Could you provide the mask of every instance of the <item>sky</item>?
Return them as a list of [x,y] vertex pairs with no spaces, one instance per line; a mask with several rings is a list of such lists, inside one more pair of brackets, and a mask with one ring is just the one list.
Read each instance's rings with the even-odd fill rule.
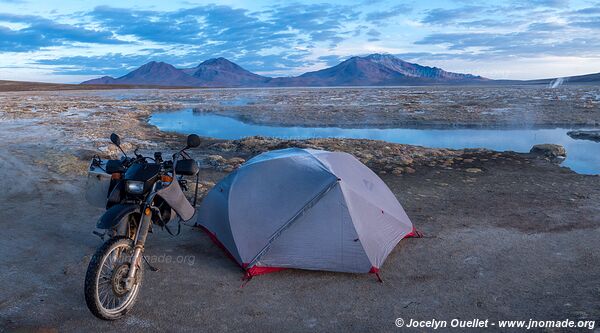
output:
[[164,61],[181,68],[192,67],[209,58],[224,57],[251,71],[267,76],[290,76],[334,65],[350,57],[378,53],[392,54],[404,60],[456,72],[469,73],[495,79],[529,79],[558,77],[600,72],[600,0],[577,0],[481,1],[469,0],[387,1],[383,0],[303,1],[229,0],[214,2],[180,0],[110,1],[79,1],[0,0],[0,79],[32,81],[75,83],[104,75],[120,76],[150,61]]

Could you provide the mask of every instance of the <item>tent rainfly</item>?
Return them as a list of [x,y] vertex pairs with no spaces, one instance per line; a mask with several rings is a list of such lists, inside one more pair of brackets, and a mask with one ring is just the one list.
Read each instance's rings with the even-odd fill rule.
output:
[[200,206],[198,223],[222,249],[246,271],[246,277],[289,268],[360,273],[377,273],[388,255],[402,238],[414,236],[416,232],[409,218],[392,192],[376,174],[350,154],[308,149],[290,148],[263,153],[251,159],[226,177],[209,192]]

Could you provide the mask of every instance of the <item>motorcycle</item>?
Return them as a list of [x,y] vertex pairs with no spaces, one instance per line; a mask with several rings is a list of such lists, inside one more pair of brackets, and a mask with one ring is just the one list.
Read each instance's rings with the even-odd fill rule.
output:
[[[172,160],[164,161],[160,152],[155,152],[153,157],[142,156],[136,148],[133,157],[128,157],[121,147],[119,136],[113,133],[110,138],[112,143],[116,145],[123,155],[121,159],[104,161],[96,156],[92,159],[88,179],[98,180],[99,185],[85,195],[89,202],[104,204],[107,210],[97,222],[97,227],[105,233],[93,232],[103,239],[109,237],[97,250],[91,259],[86,272],[84,290],[87,307],[96,317],[106,320],[114,320],[123,317],[133,306],[138,296],[143,277],[143,260],[147,263],[151,270],[155,270],[144,256],[146,239],[154,224],[165,228],[171,233],[167,224],[178,218],[184,221],[190,221],[195,215],[199,170],[197,163],[187,154],[186,150],[200,146],[200,138],[193,134],[187,137],[187,146],[174,154]],[[187,181],[183,176],[196,176],[196,186],[193,204],[189,202],[183,191],[188,190]]]

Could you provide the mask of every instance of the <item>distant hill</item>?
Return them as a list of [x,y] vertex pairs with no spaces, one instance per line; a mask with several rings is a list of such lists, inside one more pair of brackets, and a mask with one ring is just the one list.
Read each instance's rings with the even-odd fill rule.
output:
[[597,73],[593,74],[589,74],[585,75],[573,76],[566,78],[567,79],[567,83],[596,83],[600,82],[600,73]]
[[470,84],[489,80],[479,76],[448,72],[436,67],[429,67],[407,62],[391,55],[373,54],[365,57],[353,57],[335,66],[317,71],[309,72],[293,78],[272,79],[271,84],[275,85],[312,86],[357,86],[422,85],[445,84]]
[[137,85],[149,85],[172,86],[200,86],[203,82],[187,74],[171,65],[164,62],[158,62],[152,61],[127,74],[116,79],[108,76],[82,82],[82,84],[114,84]]
[[150,62],[131,72],[118,78],[107,76],[83,82],[82,84],[136,84],[170,86],[217,87],[318,86],[361,86],[415,84],[451,84],[472,83],[488,80],[478,76],[448,72],[436,67],[428,67],[406,62],[391,55],[374,54],[364,57],[353,57],[335,66],[318,71],[306,73],[297,77],[273,78],[262,76],[251,72],[224,58],[216,58],[207,60],[195,67],[191,68],[178,69],[173,66],[163,62]]
[[81,83],[84,84],[107,84],[105,85],[112,84],[117,84],[116,79],[110,76],[104,76],[99,78],[90,80]]
[[556,87],[562,85],[596,85],[600,84],[600,73],[593,73],[595,74],[590,74],[575,76],[562,77],[558,78],[542,79],[525,81],[521,81],[521,83],[533,84],[546,85]]
[[515,80],[493,80],[470,74],[449,72],[437,67],[430,67],[404,61],[392,55],[384,54],[373,54],[363,57],[352,57],[335,66],[316,71],[310,72],[294,77],[282,77],[274,78],[262,76],[251,72],[224,58],[215,58],[207,60],[192,68],[178,69],[171,65],[163,62],[150,62],[127,74],[118,78],[107,76],[83,82],[82,84],[107,85],[132,85],[184,87],[274,87],[327,86],[382,86],[405,85],[497,85],[544,84],[552,86],[559,84],[600,84],[600,73],[556,79],[547,79],[523,81]]
[[271,78],[261,76],[246,70],[240,66],[224,58],[220,57],[221,58],[211,59],[203,62],[194,68],[184,70],[184,71],[200,81],[203,86],[228,87],[237,87],[263,85]]

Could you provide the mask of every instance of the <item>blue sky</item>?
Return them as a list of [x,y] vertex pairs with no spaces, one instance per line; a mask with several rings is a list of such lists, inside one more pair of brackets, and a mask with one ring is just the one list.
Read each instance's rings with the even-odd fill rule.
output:
[[351,56],[375,53],[389,53],[411,62],[496,78],[532,79],[600,72],[600,1],[552,0],[510,1],[439,0],[421,1],[349,0],[345,1],[225,1],[213,2],[191,1],[62,1],[0,0],[0,79],[29,80],[55,82],[78,82],[105,74],[118,77],[150,60],[166,61],[178,67],[191,67],[209,58],[223,56],[254,72],[274,76],[289,76],[333,65]]

